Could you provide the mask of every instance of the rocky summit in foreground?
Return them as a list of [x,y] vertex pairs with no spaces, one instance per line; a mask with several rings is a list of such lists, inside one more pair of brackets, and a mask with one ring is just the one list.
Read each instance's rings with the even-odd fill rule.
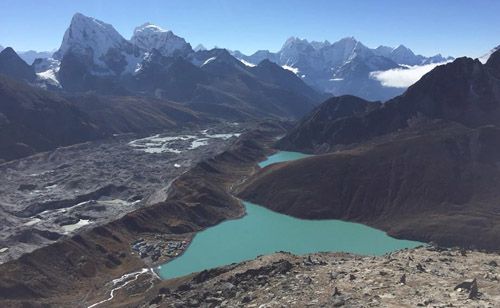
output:
[[142,307],[419,307],[500,307],[500,255],[481,252],[429,247],[420,247],[415,249],[405,250],[378,257],[336,253],[320,253],[303,256],[281,253],[259,257],[254,260],[217,269],[202,272],[192,277],[163,282],[163,286],[150,292],[159,292],[149,303],[144,303]]

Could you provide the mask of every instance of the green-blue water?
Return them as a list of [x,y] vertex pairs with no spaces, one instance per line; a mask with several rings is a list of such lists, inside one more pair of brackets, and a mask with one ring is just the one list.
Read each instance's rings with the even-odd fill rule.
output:
[[[164,279],[173,278],[216,267],[255,258],[259,255],[270,254],[279,251],[287,251],[297,254],[303,254],[324,251],[340,251],[368,255],[378,255],[405,248],[416,247],[422,243],[412,241],[400,240],[389,237],[383,232],[360,224],[333,220],[304,220],[277,213],[260,206],[245,201],[246,214],[243,218],[227,221],[198,233],[194,238],[191,244],[182,256],[158,267],[157,272]],[[272,156],[261,164],[267,164],[304,157],[303,153],[281,152]]]
[[295,160],[302,158],[311,156],[312,155],[296,152],[281,151],[270,156],[265,160],[259,163],[258,165],[262,168],[269,165],[274,163],[286,161]]

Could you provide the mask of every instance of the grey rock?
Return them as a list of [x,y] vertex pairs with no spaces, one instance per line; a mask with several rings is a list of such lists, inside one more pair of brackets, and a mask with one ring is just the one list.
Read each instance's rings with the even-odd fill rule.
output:
[[399,283],[402,284],[406,284],[406,274],[403,274],[400,278]]

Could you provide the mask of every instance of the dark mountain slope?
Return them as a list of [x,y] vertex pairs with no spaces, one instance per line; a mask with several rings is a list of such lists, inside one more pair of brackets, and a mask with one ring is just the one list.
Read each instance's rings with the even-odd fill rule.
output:
[[32,82],[35,80],[36,76],[34,69],[20,58],[12,48],[8,47],[0,52],[0,73],[8,76],[13,79],[30,82]]
[[58,80],[65,91],[70,92],[77,92],[96,91],[102,94],[123,95],[131,94],[129,93],[116,77],[112,75],[97,75],[92,72],[86,60],[70,51],[62,57],[60,67],[58,74]]
[[297,93],[300,93],[305,96],[312,100],[318,100],[318,92],[317,92],[307,85],[292,72],[284,69],[275,63],[268,60],[262,60],[258,65],[254,67],[250,67],[249,70],[252,73],[262,81],[268,83],[284,88]]
[[193,94],[198,84],[205,84],[209,81],[206,73],[183,58],[179,57],[164,57],[158,51],[154,49],[143,62],[139,71],[132,78],[130,88],[147,93],[155,93],[156,96],[162,96],[177,101],[186,101],[192,99]]
[[107,137],[117,133],[151,133],[192,123],[200,123],[208,121],[208,116],[194,112],[182,105],[165,100],[148,97],[120,96],[106,96],[93,94],[62,96],[8,78],[0,77],[0,160],[10,160],[53,149],[57,147],[69,145]]
[[460,58],[451,63],[437,67],[409,88],[404,94],[389,101],[380,107],[360,117],[356,116],[338,119],[328,125],[328,131],[322,131],[323,127],[319,127],[315,134],[316,139],[311,143],[299,138],[300,131],[308,127],[299,127],[285,137],[281,144],[283,148],[310,152],[314,152],[318,148],[325,149],[325,144],[332,148],[337,145],[348,144],[369,140],[374,137],[389,133],[408,127],[409,123],[420,118],[433,118],[444,119],[458,122],[470,127],[475,127],[488,124],[500,125],[500,79],[496,76],[500,75],[500,68],[498,64],[500,56],[500,50],[491,56],[489,61],[484,65],[477,60],[466,58]]
[[[492,250],[500,250],[500,205],[500,82],[500,52],[495,52],[484,66],[477,60],[461,58],[449,64],[435,68],[400,96],[382,105],[375,105],[373,110],[366,109],[368,102],[351,97],[333,99],[324,103],[308,116],[279,143],[281,148],[320,153],[342,150],[293,162],[274,165],[264,169],[255,177],[247,182],[240,196],[277,211],[299,217],[316,219],[335,218],[362,222],[382,229],[395,236],[425,241],[434,241],[444,245],[474,246]],[[345,112],[337,111],[343,100],[355,103]]]
[[[361,117],[372,110],[380,108],[381,102],[370,102],[354,96],[341,96],[331,98],[326,101],[316,108],[307,116],[300,121],[297,126],[292,129],[285,138],[279,141],[279,146],[285,148],[291,149],[295,148],[302,149],[314,149],[320,152],[324,142],[329,139],[331,133],[335,128],[335,122],[340,119],[353,116],[357,117]],[[330,147],[327,143],[323,150],[328,150]]]
[[305,84],[297,77],[283,69],[267,61],[263,62],[256,67],[248,67],[232,56],[225,50],[214,49],[203,53],[197,61],[202,62],[200,69],[208,75],[206,83],[199,84],[193,94],[193,99],[187,102],[190,107],[196,110],[216,114],[225,117],[278,118],[299,118],[309,111],[324,97]]
[[169,128],[181,126],[188,123],[202,123],[208,121],[206,117],[201,116],[194,112],[179,104],[164,100],[145,97],[97,96],[99,95],[88,95],[69,97],[70,100],[83,112],[88,115],[99,128],[109,134],[124,133],[145,133],[158,132]]
[[317,156],[286,163],[272,165],[260,171],[258,175],[248,181],[239,197],[263,205],[279,212],[302,218],[319,219],[335,218],[365,223],[384,230],[397,237],[425,241],[434,241],[444,245],[472,246],[494,250],[500,249],[500,209],[498,201],[500,197],[500,130],[492,126],[485,126],[474,129],[450,122],[433,122],[375,139],[350,150]]
[[68,145],[103,137],[104,135],[84,112],[79,110],[68,101],[58,96],[43,90],[34,88],[28,85],[0,76],[0,160],[10,160],[37,152],[52,149],[58,146]]

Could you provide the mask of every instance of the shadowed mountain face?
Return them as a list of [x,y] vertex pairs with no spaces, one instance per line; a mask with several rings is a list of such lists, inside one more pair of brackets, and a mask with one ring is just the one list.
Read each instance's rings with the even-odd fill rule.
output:
[[497,77],[499,73],[500,52],[495,52],[485,65],[476,60],[461,58],[447,65],[436,68],[400,96],[382,105],[351,97],[341,97],[328,100],[306,117],[278,144],[283,149],[317,153],[330,153],[266,167],[246,183],[240,195],[243,199],[258,203],[277,211],[299,217],[319,219],[336,218],[361,222],[380,228],[395,236],[424,241],[434,241],[444,245],[457,245],[497,250],[500,246],[499,214],[500,170],[500,81]]
[[[391,100],[366,114],[349,117],[334,118],[325,125],[320,125],[311,118],[314,114],[310,115],[296,128],[280,142],[281,148],[310,152],[320,151],[324,152],[340,145],[346,145],[363,141],[408,127],[412,122],[425,118],[438,119],[444,119],[458,122],[470,127],[490,124],[495,125],[500,125],[500,83],[497,77],[500,73],[499,65],[500,51],[492,55],[487,63],[483,65],[479,61],[468,58],[460,58],[449,64],[437,67],[412,86],[402,95]],[[305,131],[309,131],[314,128],[314,132],[306,136],[315,135],[311,140],[301,137]]]
[[60,95],[27,85],[23,82],[19,82],[0,76],[0,138],[2,142],[0,146],[0,161],[10,160],[53,149],[59,146],[64,146],[107,137],[119,133],[142,133],[155,132],[190,123],[201,123],[207,120],[206,116],[200,115],[182,105],[165,100],[142,97],[99,96],[90,94],[61,97]]
[[8,47],[0,51],[0,73],[8,76],[14,79],[23,81],[32,82],[35,80],[36,76],[34,69],[20,58],[12,48]]
[[335,124],[337,120],[353,117],[358,118],[373,110],[381,107],[381,102],[370,102],[354,96],[342,96],[330,98],[326,101],[314,109],[311,113],[306,116],[289,132],[285,138],[281,139],[278,143],[279,147],[292,150],[299,149],[302,151],[312,152],[313,150],[317,152],[326,151],[330,150],[330,145],[324,141],[329,140],[331,132],[336,129]]
[[0,138],[2,142],[0,146],[0,160],[8,160],[55,148],[57,146],[67,145],[103,137],[103,133],[91,121],[88,116],[76,108],[68,101],[58,96],[42,90],[31,87],[23,83],[0,77]]

